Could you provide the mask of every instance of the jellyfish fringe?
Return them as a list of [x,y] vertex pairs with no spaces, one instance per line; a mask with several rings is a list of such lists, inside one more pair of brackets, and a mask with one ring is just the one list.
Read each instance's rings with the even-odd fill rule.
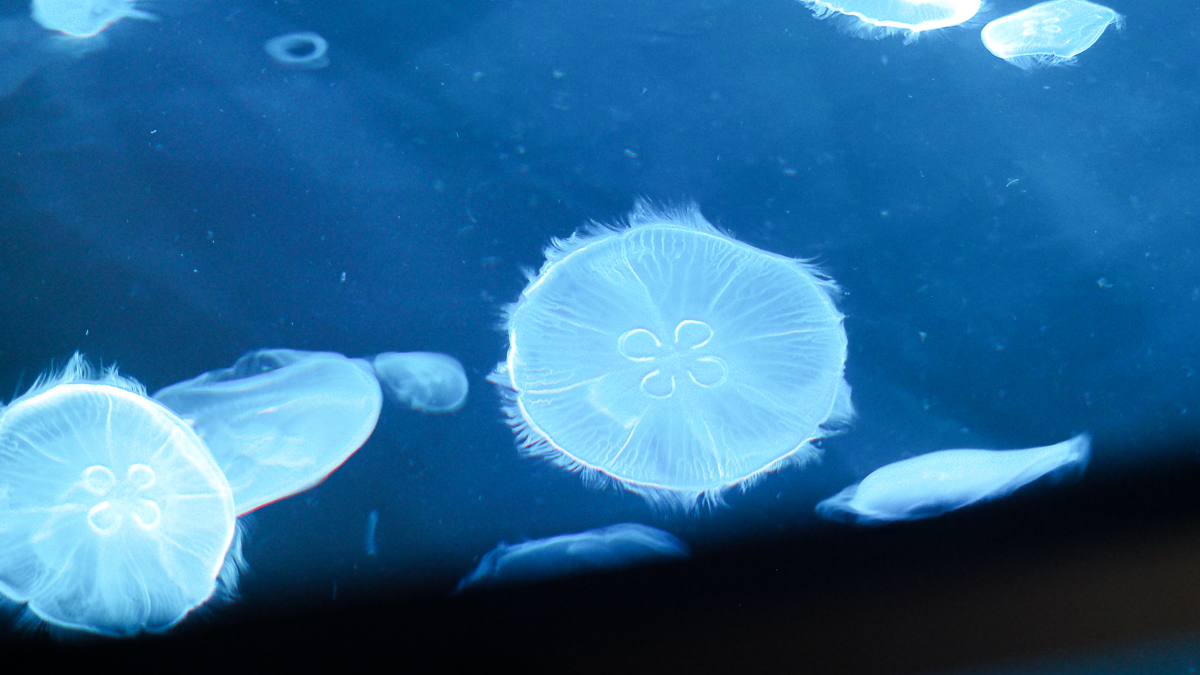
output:
[[[744,491],[756,485],[766,474],[787,467],[802,465],[818,457],[821,451],[813,442],[841,432],[854,417],[849,385],[842,380],[816,437],[805,440],[783,456],[752,474],[729,483],[702,490],[689,490],[636,481],[618,476],[580,460],[565,449],[555,444],[528,419],[521,407],[518,391],[507,360],[500,363],[487,379],[500,389],[502,410],[517,439],[519,452],[524,456],[541,458],[566,471],[579,474],[585,485],[594,489],[617,487],[642,497],[658,513],[710,511],[726,505],[724,494],[734,486]],[[498,330],[511,331],[515,315],[535,288],[547,278],[550,269],[596,242],[606,241],[612,235],[647,226],[670,226],[694,232],[704,232],[732,240],[734,236],[709,222],[694,202],[657,206],[643,198],[638,198],[626,219],[610,223],[592,221],[565,238],[553,238],[543,251],[545,260],[539,271],[523,268],[528,284],[519,298],[502,309]],[[835,281],[809,260],[798,259],[766,251],[758,251],[761,255],[781,260],[811,275],[812,282],[831,297],[842,292]],[[509,357],[515,346],[509,342]],[[834,310],[838,319],[843,317]]]
[[27,391],[11,400],[7,405],[0,405],[0,413],[19,402],[36,396],[60,384],[75,383],[94,383],[116,387],[141,396],[148,397],[146,387],[136,380],[119,375],[116,364],[100,368],[98,376],[95,368],[87,361],[83,354],[75,352],[61,368],[52,368],[39,375]]
[[[77,351],[60,367],[50,369],[39,375],[28,390],[5,405],[0,404],[0,416],[10,407],[21,401],[34,397],[60,384],[79,383],[92,383],[116,387],[141,396],[148,397],[145,387],[139,381],[119,375],[116,365],[99,368],[99,372]],[[243,543],[248,527],[240,520],[235,523],[233,537],[218,575],[214,592],[205,602],[194,608],[173,624],[152,629],[143,629],[149,633],[163,633],[190,617],[205,614],[219,604],[227,604],[238,599],[238,579],[248,567],[243,552]],[[18,602],[0,593],[0,613],[8,613],[14,629],[28,634],[45,634],[57,640],[75,640],[93,638],[129,637],[123,634],[113,634],[76,627],[61,626],[41,618],[23,602]]]

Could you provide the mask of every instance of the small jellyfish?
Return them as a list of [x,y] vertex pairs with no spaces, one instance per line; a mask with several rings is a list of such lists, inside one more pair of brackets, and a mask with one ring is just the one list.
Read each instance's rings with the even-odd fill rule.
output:
[[656,528],[636,523],[624,523],[578,533],[563,535],[511,545],[503,542],[482,557],[476,569],[461,580],[456,590],[530,582],[570,575],[617,569],[669,559],[683,559],[691,556],[688,547],[674,535]]
[[462,365],[454,358],[445,354],[429,352],[411,352],[407,353],[385,352],[376,356],[373,361],[376,375],[390,396],[415,410],[432,413],[453,412],[462,407],[468,394],[468,381]]
[[905,36],[906,44],[915,41],[920,34],[928,31],[960,25],[974,17],[981,7],[981,0],[799,0],[813,11],[817,19],[837,19],[850,34],[865,38],[880,39],[897,34]]
[[1033,481],[1045,476],[1058,477],[1068,473],[1082,471],[1090,455],[1090,435],[1082,434],[1054,445],[1021,450],[999,451],[964,449],[936,451],[890,464],[875,470],[860,482],[819,503],[815,511],[826,518],[867,524],[932,517],[979,502],[1004,496]]
[[743,488],[767,472],[812,459],[819,451],[812,443],[851,418],[850,389],[843,376],[847,344],[841,316],[832,299],[837,285],[805,262],[759,250],[726,235],[706,221],[695,206],[663,213],[639,202],[625,227],[594,226],[547,247],[545,264],[517,302],[507,308],[508,354],[490,378],[506,398],[505,410],[526,454],[542,455],[587,477],[613,481],[657,504],[691,509],[702,498],[716,505],[722,491],[739,483]]
[[270,349],[247,354],[226,369],[212,371],[157,391],[153,397],[193,424],[197,433],[207,445],[232,486],[238,516],[321,483],[365,443],[376,425],[383,396],[370,364],[360,359],[349,359],[336,353]]
[[278,36],[267,41],[264,45],[264,51],[280,65],[296,68],[307,69],[320,69],[329,65],[329,60],[326,56],[328,49],[328,43],[325,38],[313,32],[300,32]]
[[998,57],[1024,69],[1040,66],[1070,63],[1079,54],[1091,47],[1111,23],[1119,30],[1124,26],[1124,18],[1109,8],[1081,0],[1053,0],[989,22],[981,31],[981,39],[988,50]]
[[156,16],[136,8],[137,0],[32,0],[31,9],[31,18],[46,29],[60,32],[70,37],[81,38],[93,37],[121,19],[132,18],[147,20],[158,20]]
[[210,453],[186,422],[146,395],[143,387],[110,369],[97,379],[77,353],[61,374],[42,378],[0,413],[0,594],[25,605],[35,616],[54,625],[115,636],[165,630],[209,598],[221,586],[231,591],[236,581],[240,551],[232,491]]

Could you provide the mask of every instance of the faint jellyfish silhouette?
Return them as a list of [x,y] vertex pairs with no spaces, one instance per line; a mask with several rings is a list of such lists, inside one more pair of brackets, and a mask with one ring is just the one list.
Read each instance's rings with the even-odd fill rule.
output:
[[380,382],[392,397],[415,410],[433,413],[457,411],[465,402],[468,391],[468,381],[462,365],[454,358],[445,354],[429,352],[414,352],[406,353],[386,352],[378,355],[373,359],[374,370]]
[[0,591],[11,600],[24,603],[32,614],[54,625],[115,636],[167,629],[222,587],[232,592],[240,563],[240,539],[231,489],[206,447],[187,424],[162,405],[146,397],[143,386],[108,369],[97,379],[77,353],[59,375],[45,375],[0,413]]
[[1111,23],[1119,30],[1124,26],[1124,18],[1109,8],[1081,0],[1053,0],[989,22],[981,31],[981,39],[988,50],[998,57],[1024,69],[1040,66],[1070,63],[1079,54],[1091,47]]
[[982,0],[799,0],[813,11],[815,17],[819,19],[834,19],[849,33],[858,37],[873,39],[880,39],[894,35],[903,35],[905,44],[915,41],[921,33],[959,25],[971,19],[980,9]]
[[52,50],[46,48],[47,36],[44,30],[24,16],[0,20],[0,101],[16,91],[28,80],[44,66]]
[[578,533],[563,535],[511,545],[503,542],[482,557],[476,569],[461,580],[455,591],[537,581],[564,576],[617,569],[666,560],[688,558],[690,553],[686,544],[673,535],[657,528],[635,523],[624,523]]
[[70,37],[83,38],[93,37],[121,19],[130,18],[149,20],[159,20],[157,16],[136,8],[137,0],[31,0],[31,18],[46,29],[60,32]]
[[588,478],[609,479],[657,504],[691,509],[699,499],[720,504],[722,491],[737,484],[744,488],[766,473],[819,455],[812,443],[851,418],[850,387],[842,378],[847,344],[841,318],[831,296],[837,286],[807,263],[753,248],[715,229],[694,206],[661,213],[640,202],[630,215],[628,228],[595,225],[547,247],[545,264],[517,302],[507,308],[508,356],[488,379],[504,388],[505,410],[526,454],[541,455]]
[[308,69],[320,69],[329,65],[329,60],[326,56],[328,49],[328,43],[326,39],[314,32],[299,32],[278,36],[267,41],[264,45],[264,50],[280,65],[297,68]]
[[1090,454],[1090,435],[1080,434],[1066,441],[1049,446],[1021,450],[1001,451],[966,449],[936,451],[893,463],[875,470],[860,482],[819,503],[815,510],[825,518],[868,524],[933,517],[974,503],[1004,496],[1031,482],[1046,476],[1056,479],[1068,474],[1083,471]]
[[193,424],[196,432],[206,443],[231,485],[238,516],[319,484],[364,444],[374,429],[382,405],[382,394],[370,363],[333,353],[269,349],[244,355],[229,368],[211,371],[157,391],[153,397]]

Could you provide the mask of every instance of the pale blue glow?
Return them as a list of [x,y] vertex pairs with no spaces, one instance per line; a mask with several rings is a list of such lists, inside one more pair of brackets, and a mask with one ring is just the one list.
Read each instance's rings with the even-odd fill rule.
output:
[[993,54],[1022,68],[1067,63],[1094,44],[1110,24],[1122,29],[1124,21],[1122,16],[1109,8],[1082,0],[1053,0],[989,22],[980,33],[984,44]]
[[350,359],[335,353],[272,349],[246,354],[230,368],[212,371],[157,391],[153,396],[192,424],[207,445],[230,483],[239,515],[320,484],[364,443],[375,428],[383,398],[371,364],[359,359]]
[[111,635],[126,635],[169,628],[213,594],[219,583],[230,591],[236,583],[238,564],[226,556],[239,557],[232,492],[215,461],[188,424],[160,404],[146,397],[142,386],[109,370],[96,379],[77,354],[60,375],[40,378],[31,390],[4,408],[0,420],[0,593],[26,606],[37,617],[55,625]]
[[379,517],[378,510],[372,510],[368,515],[365,539],[365,549],[366,555],[371,556],[376,555],[376,533]]
[[851,417],[850,390],[842,375],[847,345],[841,316],[832,299],[837,286],[807,263],[753,248],[717,230],[693,207],[662,213],[640,203],[629,218],[629,227],[591,227],[546,248],[546,263],[508,312],[509,352],[490,380],[505,387],[506,410],[526,452],[543,456],[592,478],[611,479],[654,502],[689,508],[701,498],[719,502],[720,492],[791,463],[803,463],[819,453],[811,443]]
[[582,573],[616,569],[668,559],[682,559],[690,556],[687,545],[668,532],[642,524],[624,523],[573,534],[563,535],[511,545],[503,542],[482,557],[478,566],[459,583],[458,592],[468,588],[537,581],[550,578]]
[[877,39],[894,35],[903,35],[906,42],[912,42],[923,32],[960,25],[973,17],[980,10],[981,0],[799,0],[810,8],[818,19],[840,19],[849,33],[860,37]]
[[117,21],[126,18],[157,20],[155,15],[137,9],[135,0],[31,0],[31,18],[46,29],[60,32],[71,37],[85,38],[95,36]]
[[468,381],[462,365],[454,358],[445,354],[429,352],[412,352],[406,353],[386,352],[378,355],[373,359],[373,365],[378,379],[388,393],[403,404],[420,411],[432,413],[451,412],[464,406],[468,392]]
[[1058,444],[1022,450],[998,451],[967,449],[946,450],[929,453],[883,466],[870,474],[859,483],[818,504],[817,512],[827,518],[852,521],[864,524],[931,517],[978,502],[1004,496],[1043,476],[1082,470],[1090,455],[1090,437],[1085,433]]

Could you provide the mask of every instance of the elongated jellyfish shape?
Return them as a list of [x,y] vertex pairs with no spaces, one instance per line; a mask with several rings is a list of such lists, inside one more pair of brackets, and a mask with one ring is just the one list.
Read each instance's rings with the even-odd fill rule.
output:
[[1065,64],[1074,61],[1075,57],[1092,46],[1111,24],[1119,30],[1124,26],[1124,18],[1110,8],[1082,0],[1055,0],[1036,5],[990,22],[981,30],[981,38],[986,48],[998,57],[1024,69],[1040,66]]
[[38,24],[47,29],[60,32],[70,37],[85,38],[95,36],[121,19],[130,18],[149,20],[157,20],[156,15],[137,9],[135,0],[31,0],[31,16]]
[[462,407],[465,403],[468,391],[468,381],[462,365],[454,358],[445,354],[429,352],[412,352],[406,353],[387,352],[377,355],[373,360],[373,365],[378,379],[390,396],[415,410],[432,413],[452,412]]
[[663,213],[639,202],[625,227],[594,226],[548,246],[542,269],[507,312],[508,355],[490,378],[506,398],[505,410],[526,453],[545,456],[560,465],[593,478],[609,479],[657,504],[688,509],[703,499],[718,504],[722,490],[751,481],[786,464],[805,462],[819,453],[812,443],[851,418],[850,389],[843,376],[847,345],[842,317],[832,302],[836,284],[805,262],[759,250],[722,233],[706,221],[695,206]]
[[959,25],[971,19],[980,9],[982,0],[799,0],[813,11],[815,18],[838,20],[847,32],[858,37],[878,39],[894,35],[903,35],[906,43],[914,42],[921,33]]
[[246,354],[230,368],[212,371],[157,391],[153,397],[189,421],[210,449],[231,485],[238,516],[317,485],[349,458],[371,436],[382,405],[382,394],[370,363],[333,353],[270,349]]
[[160,404],[146,397],[142,386],[109,370],[96,379],[77,353],[61,374],[42,378],[0,413],[0,593],[23,604],[37,617],[58,626],[116,636],[165,630],[213,595],[219,584],[232,591],[239,566],[226,560],[229,553],[238,556],[233,492],[210,453],[188,424]]
[[1090,435],[1082,434],[1055,445],[1021,450],[999,451],[968,449],[936,451],[890,464],[875,470],[860,482],[819,503],[816,512],[827,518],[866,524],[933,517],[978,502],[1002,497],[1039,478],[1082,470],[1090,456]]
[[616,569],[663,560],[688,558],[690,554],[688,547],[672,534],[649,526],[633,523],[623,523],[578,533],[563,535],[511,545],[501,542],[496,548],[484,555],[476,569],[464,578],[456,589],[460,592],[466,589],[537,581],[561,576]]

